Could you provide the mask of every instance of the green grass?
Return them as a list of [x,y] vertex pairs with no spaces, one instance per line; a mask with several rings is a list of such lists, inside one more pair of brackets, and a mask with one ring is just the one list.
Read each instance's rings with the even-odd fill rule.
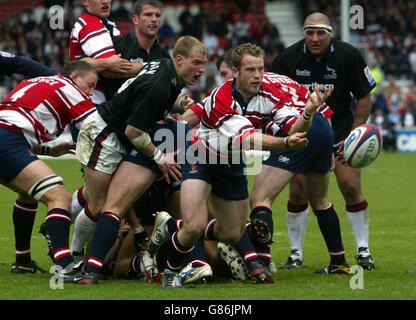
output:
[[[329,300],[365,300],[369,299],[396,300],[416,299],[416,275],[408,275],[405,271],[416,266],[416,250],[414,246],[416,238],[415,219],[416,198],[413,193],[416,188],[416,154],[382,153],[372,165],[362,170],[363,190],[370,207],[370,245],[377,270],[364,272],[364,289],[350,289],[350,277],[341,275],[326,276],[313,274],[315,269],[327,266],[329,259],[325,244],[319,231],[315,217],[311,214],[306,236],[304,253],[305,268],[298,270],[279,270],[275,276],[276,283],[265,285],[255,285],[249,282],[241,283],[229,280],[223,280],[172,291],[162,289],[160,285],[146,283],[139,281],[113,280],[101,281],[98,286],[87,286],[65,285],[64,290],[52,290],[49,285],[51,274],[29,275],[16,275],[9,272],[14,259],[14,243],[12,217],[12,206],[16,196],[13,192],[3,187],[1,188],[0,208],[2,215],[0,226],[0,297],[5,300],[28,299],[42,300],[53,299],[71,300],[80,299],[87,300],[91,299],[192,300],[256,300],[260,299],[275,300],[298,299]],[[285,261],[289,253],[288,238],[286,227],[285,208],[287,200],[287,188],[272,205],[275,222],[275,242],[272,247],[273,260],[277,266]],[[329,198],[333,203],[339,215],[348,262],[355,265],[355,241],[345,211],[345,205],[332,175]],[[49,269],[51,262],[47,254],[46,242],[37,232],[46,214],[45,206],[41,205],[36,218],[32,240],[32,257],[42,268]],[[79,166],[74,160],[47,161],[53,169],[64,178],[67,188],[72,192],[82,184]],[[250,187],[254,180],[250,177]]]

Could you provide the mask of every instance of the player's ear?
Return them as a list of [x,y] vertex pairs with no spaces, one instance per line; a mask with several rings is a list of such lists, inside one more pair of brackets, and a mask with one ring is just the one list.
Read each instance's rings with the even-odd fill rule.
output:
[[237,68],[236,67],[232,67],[232,71],[233,75],[234,78],[239,76],[239,72]]
[[138,15],[134,14],[133,17],[133,23],[134,25],[138,25],[138,21],[139,19]]
[[73,80],[77,79],[80,75],[78,71],[74,71],[69,75],[72,80]]

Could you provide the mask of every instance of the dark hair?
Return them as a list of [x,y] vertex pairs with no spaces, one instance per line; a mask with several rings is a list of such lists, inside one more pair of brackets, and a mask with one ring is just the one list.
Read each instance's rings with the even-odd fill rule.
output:
[[88,63],[82,60],[75,60],[65,64],[61,70],[61,74],[69,76],[72,72],[76,71],[80,73],[81,77],[82,76],[90,72],[94,72],[98,77],[98,74],[94,68]]
[[229,68],[232,68],[233,64],[232,63],[232,53],[233,49],[231,48],[230,48],[220,57],[218,59],[216,63],[217,70],[219,71],[220,67],[220,65],[223,63],[221,62],[225,62]]
[[163,9],[163,5],[161,1],[157,0],[137,0],[134,4],[134,12],[136,15],[140,15],[142,8],[145,5],[149,5],[151,6],[160,8],[161,10]]

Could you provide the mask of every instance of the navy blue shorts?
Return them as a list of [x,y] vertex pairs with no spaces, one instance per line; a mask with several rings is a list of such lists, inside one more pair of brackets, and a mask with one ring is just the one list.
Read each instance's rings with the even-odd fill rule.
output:
[[331,161],[333,149],[333,132],[326,119],[319,113],[315,114],[310,128],[307,134],[308,142],[308,146],[304,149],[298,151],[290,150],[286,150],[272,151],[269,158],[263,161],[263,164],[297,173],[305,174],[310,171],[325,173],[330,170]]
[[[185,153],[186,136],[192,128],[188,124],[179,122],[168,121],[163,123],[157,123],[149,133],[150,136],[154,145],[158,147],[162,152],[167,153],[173,152],[179,148],[181,153],[176,157],[180,157]],[[159,174],[161,174],[157,164],[151,159],[134,148],[129,154],[124,157],[123,161],[128,161],[147,168]]]
[[169,184],[163,179],[154,182],[152,185],[142,198],[135,205],[135,209],[137,217],[141,219],[141,224],[146,225],[153,226],[155,219],[153,216],[156,212],[165,210],[165,202],[169,197],[172,194],[176,191],[180,190],[181,181],[178,182],[174,181]]
[[6,182],[10,182],[12,180],[26,167],[33,161],[39,160],[37,156],[33,153],[29,144],[23,135],[12,131],[2,127],[0,127],[0,178]]
[[185,163],[182,167],[182,181],[189,179],[197,179],[205,181],[212,186],[212,193],[218,197],[228,200],[242,200],[247,199],[249,195],[247,183],[247,179],[245,173],[245,164],[233,164],[229,165],[223,164],[191,164]]

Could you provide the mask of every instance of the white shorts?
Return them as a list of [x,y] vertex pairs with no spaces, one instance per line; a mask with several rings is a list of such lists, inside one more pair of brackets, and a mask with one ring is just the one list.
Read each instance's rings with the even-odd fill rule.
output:
[[110,174],[113,174],[126,153],[126,148],[122,145],[114,132],[109,128],[107,124],[102,118],[96,110],[85,120],[81,127],[77,141],[76,152],[76,157],[83,165],[98,171]]

